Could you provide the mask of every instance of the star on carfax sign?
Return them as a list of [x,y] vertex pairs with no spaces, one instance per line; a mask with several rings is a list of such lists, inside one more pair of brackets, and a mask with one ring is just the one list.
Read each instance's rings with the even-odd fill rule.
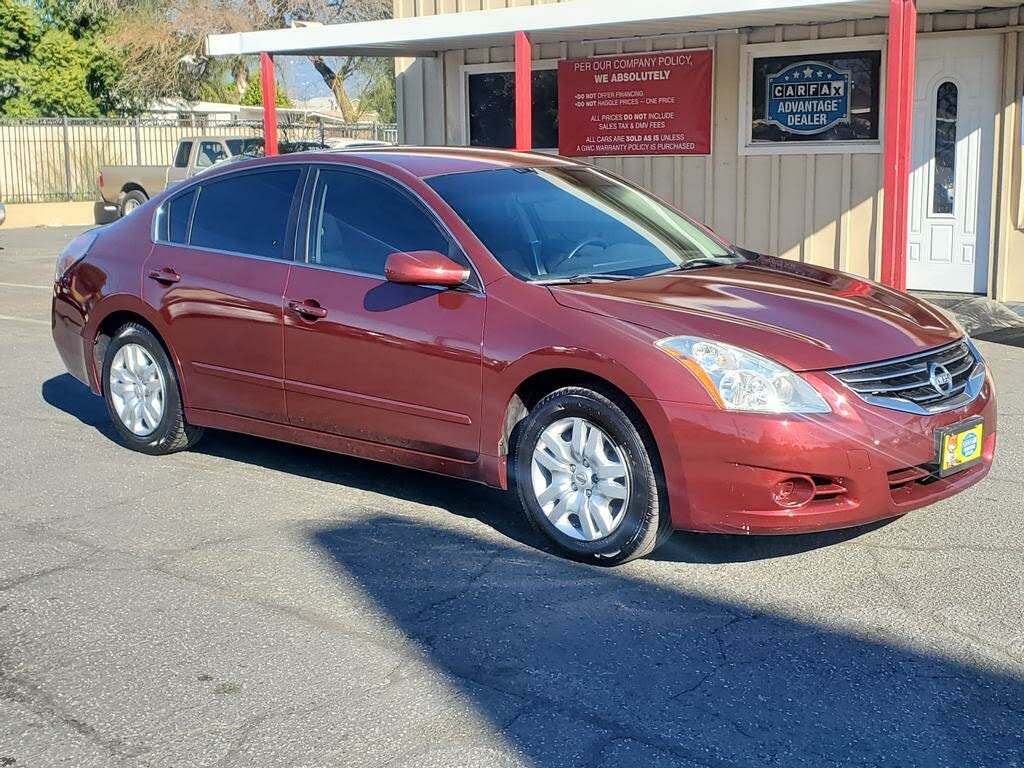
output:
[[825,132],[840,123],[850,122],[850,72],[819,61],[804,61],[792,64],[767,78],[766,118],[768,122],[788,132],[807,135]]

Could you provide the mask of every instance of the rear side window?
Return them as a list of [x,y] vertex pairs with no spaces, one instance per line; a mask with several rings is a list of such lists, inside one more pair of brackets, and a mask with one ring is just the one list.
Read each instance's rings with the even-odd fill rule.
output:
[[193,144],[191,141],[184,141],[179,143],[174,161],[174,166],[178,168],[187,168]]
[[386,257],[396,251],[434,250],[455,258],[462,263],[464,259],[425,211],[410,198],[390,185],[363,174],[324,169],[320,173],[313,201],[309,258],[312,263],[375,276],[383,276]]
[[186,193],[172,199],[166,208],[167,230],[165,236],[168,241],[183,244],[188,242],[188,227],[193,205],[196,195],[196,189],[194,188]]
[[194,246],[211,249],[281,259],[286,257],[285,241],[290,211],[300,175],[300,169],[291,168],[230,175],[202,185],[192,221],[190,244]]

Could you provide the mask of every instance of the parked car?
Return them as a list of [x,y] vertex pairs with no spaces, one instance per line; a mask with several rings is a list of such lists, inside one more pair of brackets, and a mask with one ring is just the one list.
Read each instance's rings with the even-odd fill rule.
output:
[[1,197],[0,200],[0,226],[6,221],[6,208],[5,203]]
[[[96,223],[107,223],[133,211],[154,195],[198,173],[204,172],[229,160],[264,156],[264,138],[249,136],[204,136],[185,138],[178,143],[172,166],[100,166],[99,187],[102,200],[95,204]],[[320,141],[279,141],[279,154],[286,154],[331,148]]]
[[376,140],[347,137],[326,138],[326,144],[332,149],[357,149],[390,146],[394,146],[391,142]]
[[163,191],[170,185],[185,179],[228,158],[239,155],[254,155],[258,151],[262,154],[263,138],[237,135],[187,137],[178,142],[171,166],[159,165],[101,165],[98,183],[101,199],[95,205],[96,223],[105,223],[132,212],[150,198]]
[[968,488],[989,472],[996,439],[996,398],[982,355],[958,325],[924,301],[855,276],[739,249],[646,192],[601,169],[546,155],[474,149],[424,148],[302,154],[257,160],[212,171],[159,196],[143,212],[74,239],[57,262],[52,324],[54,341],[69,371],[104,398],[118,438],[134,450],[160,455],[193,446],[207,427],[239,431],[517,490],[526,517],[565,554],[586,561],[614,565],[649,552],[673,529],[743,533],[792,533],[852,526],[897,516]]
[[[212,166],[203,169],[196,173],[206,173],[212,170],[221,168],[228,163],[237,163],[265,156],[263,140],[259,139],[257,144],[252,145],[245,153],[233,155],[220,160]],[[283,141],[278,144],[280,154],[291,154],[301,152],[328,150],[332,148],[324,144],[312,141]]]

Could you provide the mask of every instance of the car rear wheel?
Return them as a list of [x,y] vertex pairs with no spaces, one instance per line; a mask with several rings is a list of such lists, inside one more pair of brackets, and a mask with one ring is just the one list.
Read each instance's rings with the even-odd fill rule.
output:
[[176,373],[167,354],[157,338],[143,324],[129,323],[120,328],[106,348],[103,367],[104,396],[109,414],[121,442],[132,449],[151,454],[167,454],[190,447],[198,441],[203,429],[186,424]]
[[542,399],[518,426],[513,463],[520,501],[530,522],[570,558],[607,566],[622,563],[648,554],[670,530],[662,483],[651,451],[633,421],[617,403],[597,391],[572,387],[560,389]]
[[133,190],[124,194],[121,199],[120,206],[122,216],[126,216],[134,211],[148,200],[148,197],[142,192],[138,190]]

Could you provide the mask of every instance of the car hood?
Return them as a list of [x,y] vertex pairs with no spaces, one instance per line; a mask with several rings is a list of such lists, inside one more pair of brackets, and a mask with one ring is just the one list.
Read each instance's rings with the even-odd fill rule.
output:
[[681,335],[701,336],[744,347],[769,357],[794,370],[816,370],[865,363],[912,354],[958,339],[962,334],[958,327],[935,307],[912,296],[837,271],[763,255],[747,263],[623,281],[552,287],[555,300],[564,306],[616,318],[629,323],[644,326],[666,336]]

